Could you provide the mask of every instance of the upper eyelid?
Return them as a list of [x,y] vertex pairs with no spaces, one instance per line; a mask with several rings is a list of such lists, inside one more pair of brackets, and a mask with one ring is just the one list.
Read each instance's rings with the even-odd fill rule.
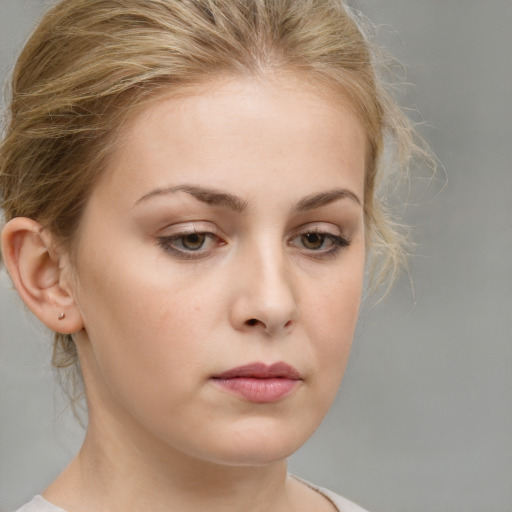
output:
[[[308,223],[298,227],[293,230],[291,235],[292,237],[308,233],[317,233],[336,236],[344,236],[344,231],[341,227],[336,224],[331,223],[327,222],[319,222],[317,223]],[[328,226],[332,228],[326,227]]]
[[[224,230],[220,228],[215,221],[204,219],[192,219],[179,222],[167,224],[158,229],[158,233],[162,233],[167,232],[171,234],[190,233],[207,233],[211,232],[220,236],[227,236]],[[290,236],[299,233],[312,232],[329,233],[339,235],[343,234],[345,230],[337,221],[325,220],[311,220],[289,229]],[[235,227],[231,226],[229,232]]]
[[[185,236],[194,233],[203,234],[210,234],[225,240],[229,237],[220,229],[216,225],[206,221],[196,221],[189,223],[183,223],[167,226],[158,231],[163,234],[158,237],[165,238]],[[287,238],[293,238],[302,234],[311,233],[316,233],[344,237],[344,231],[339,225],[328,222],[319,222],[317,223],[309,223],[299,226],[291,231]]]
[[220,236],[220,230],[213,224],[208,221],[196,221],[189,223],[183,223],[168,225],[163,228],[159,230],[159,233],[164,233],[168,232],[169,233],[161,236],[170,236],[168,237],[184,235],[192,233],[210,233],[215,235]]

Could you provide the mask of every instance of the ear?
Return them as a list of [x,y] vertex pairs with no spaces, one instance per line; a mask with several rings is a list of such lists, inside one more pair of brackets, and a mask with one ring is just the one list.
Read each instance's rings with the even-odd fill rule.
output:
[[67,252],[56,252],[51,236],[43,231],[42,225],[31,219],[23,217],[17,217],[8,222],[2,233],[2,252],[6,266],[16,289],[28,308],[48,327],[52,330],[63,334],[70,334],[83,329],[83,321],[73,295],[70,260]]

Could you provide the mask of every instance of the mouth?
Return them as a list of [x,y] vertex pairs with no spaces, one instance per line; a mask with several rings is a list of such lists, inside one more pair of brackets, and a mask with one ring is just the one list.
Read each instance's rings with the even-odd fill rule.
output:
[[223,389],[251,402],[258,403],[270,403],[279,401],[292,393],[302,383],[302,378],[299,372],[294,368],[282,362],[268,366],[263,363],[255,363],[231,369],[227,371],[212,377],[213,382]]

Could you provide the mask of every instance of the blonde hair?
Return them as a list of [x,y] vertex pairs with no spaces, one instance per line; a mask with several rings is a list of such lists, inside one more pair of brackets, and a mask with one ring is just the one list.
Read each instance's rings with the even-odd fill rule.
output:
[[[385,139],[396,151],[392,165],[406,171],[411,153],[416,149],[409,122],[379,82],[371,47],[353,13],[339,0],[62,0],[48,11],[20,55],[13,75],[9,122],[0,150],[0,188],[6,221],[21,215],[37,220],[65,247],[71,249],[83,208],[113,146],[119,129],[140,105],[160,94],[185,91],[189,87],[213,80],[220,75],[264,77],[289,73],[302,77],[310,83],[348,99],[365,127],[368,136],[369,156],[366,174],[364,205],[374,287],[395,277],[404,259],[403,239],[376,193],[377,182],[386,172],[382,158]],[[78,367],[76,350],[71,336],[55,334],[53,364],[58,367]]]

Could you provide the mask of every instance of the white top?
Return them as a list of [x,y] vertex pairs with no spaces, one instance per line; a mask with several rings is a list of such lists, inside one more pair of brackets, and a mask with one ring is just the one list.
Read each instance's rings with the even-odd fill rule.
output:
[[[368,512],[362,508],[358,505],[339,495],[327,489],[317,486],[295,476],[293,477],[321,494],[334,504],[338,512]],[[56,511],[48,511],[51,512],[58,512]]]
[[[339,512],[367,512],[359,506],[337,494],[324,488],[319,487],[301,479],[297,479],[299,480],[321,494],[333,503]],[[65,510],[50,503],[41,496],[38,495],[30,502],[20,508],[15,512],[66,512]]]
[[38,495],[33,498],[33,500],[21,507],[17,512],[67,512],[62,509],[46,501],[42,496]]

